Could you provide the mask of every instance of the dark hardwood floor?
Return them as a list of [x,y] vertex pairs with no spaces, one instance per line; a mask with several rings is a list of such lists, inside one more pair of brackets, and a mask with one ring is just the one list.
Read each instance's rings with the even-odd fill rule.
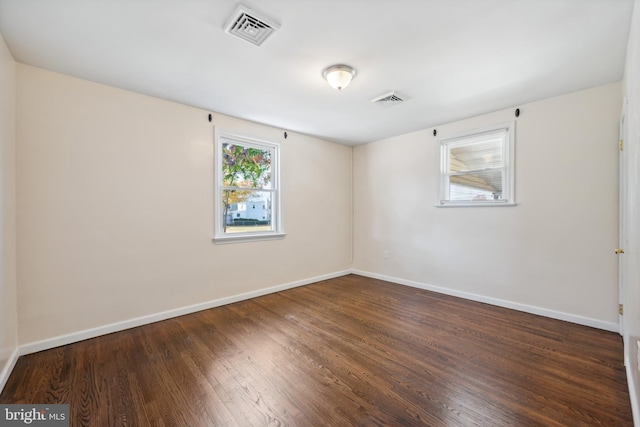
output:
[[0,403],[70,403],[71,426],[418,426],[577,426],[586,425],[623,426],[633,424],[622,357],[622,340],[617,334],[358,276],[351,275],[132,329],[21,357],[0,397]]

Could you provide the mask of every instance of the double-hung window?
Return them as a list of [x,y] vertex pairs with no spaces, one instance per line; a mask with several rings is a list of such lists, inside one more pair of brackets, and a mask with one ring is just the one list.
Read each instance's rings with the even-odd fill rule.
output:
[[502,206],[515,204],[514,199],[514,163],[513,159],[514,131],[514,122],[504,124],[439,139],[441,164],[440,171],[440,184],[438,206]]
[[280,204],[279,171],[279,144],[221,133],[216,138],[215,166],[216,180],[215,203],[215,243],[254,240],[260,240],[283,237]]

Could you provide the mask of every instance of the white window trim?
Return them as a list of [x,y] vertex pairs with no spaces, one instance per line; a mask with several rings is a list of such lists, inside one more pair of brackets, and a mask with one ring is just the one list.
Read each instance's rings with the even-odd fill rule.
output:
[[[284,238],[286,234],[283,229],[281,200],[280,171],[280,144],[240,135],[215,128],[214,165],[214,232],[213,243],[218,244],[225,244],[242,242],[271,240]],[[276,208],[272,218],[273,231],[252,232],[231,234],[224,234],[223,219],[220,211],[222,204],[222,163],[220,157],[222,150],[222,144],[226,141],[236,141],[244,146],[263,149],[268,148],[273,150],[272,159],[272,205]]]
[[[440,164],[439,171],[439,184],[436,204],[435,207],[466,207],[509,206],[516,206],[515,199],[515,187],[514,182],[515,174],[514,161],[515,129],[515,121],[507,122],[445,136],[437,139],[438,143]],[[449,186],[449,180],[446,172],[448,159],[448,151],[446,147],[449,143],[459,139],[498,131],[506,128],[508,141],[503,148],[503,193],[508,198],[504,200],[460,201],[444,200],[444,195],[447,194]]]

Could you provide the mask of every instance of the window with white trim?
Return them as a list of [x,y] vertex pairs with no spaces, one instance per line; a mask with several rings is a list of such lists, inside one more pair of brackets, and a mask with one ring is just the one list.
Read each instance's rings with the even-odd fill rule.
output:
[[437,206],[497,206],[514,205],[514,163],[513,159],[514,149],[514,122],[503,124],[439,139],[441,159],[439,199]]
[[229,134],[219,133],[216,139],[215,167],[216,175],[215,209],[215,234],[214,241],[218,243],[238,241],[259,240],[283,237],[280,206],[279,171],[279,144]]

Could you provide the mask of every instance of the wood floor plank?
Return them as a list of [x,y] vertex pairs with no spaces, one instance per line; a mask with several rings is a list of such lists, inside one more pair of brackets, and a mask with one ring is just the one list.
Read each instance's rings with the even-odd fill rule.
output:
[[0,403],[70,403],[72,426],[385,426],[577,426],[582,425],[633,426],[622,354],[621,336],[609,332],[359,276],[350,275],[148,325],[21,357],[0,396]]

